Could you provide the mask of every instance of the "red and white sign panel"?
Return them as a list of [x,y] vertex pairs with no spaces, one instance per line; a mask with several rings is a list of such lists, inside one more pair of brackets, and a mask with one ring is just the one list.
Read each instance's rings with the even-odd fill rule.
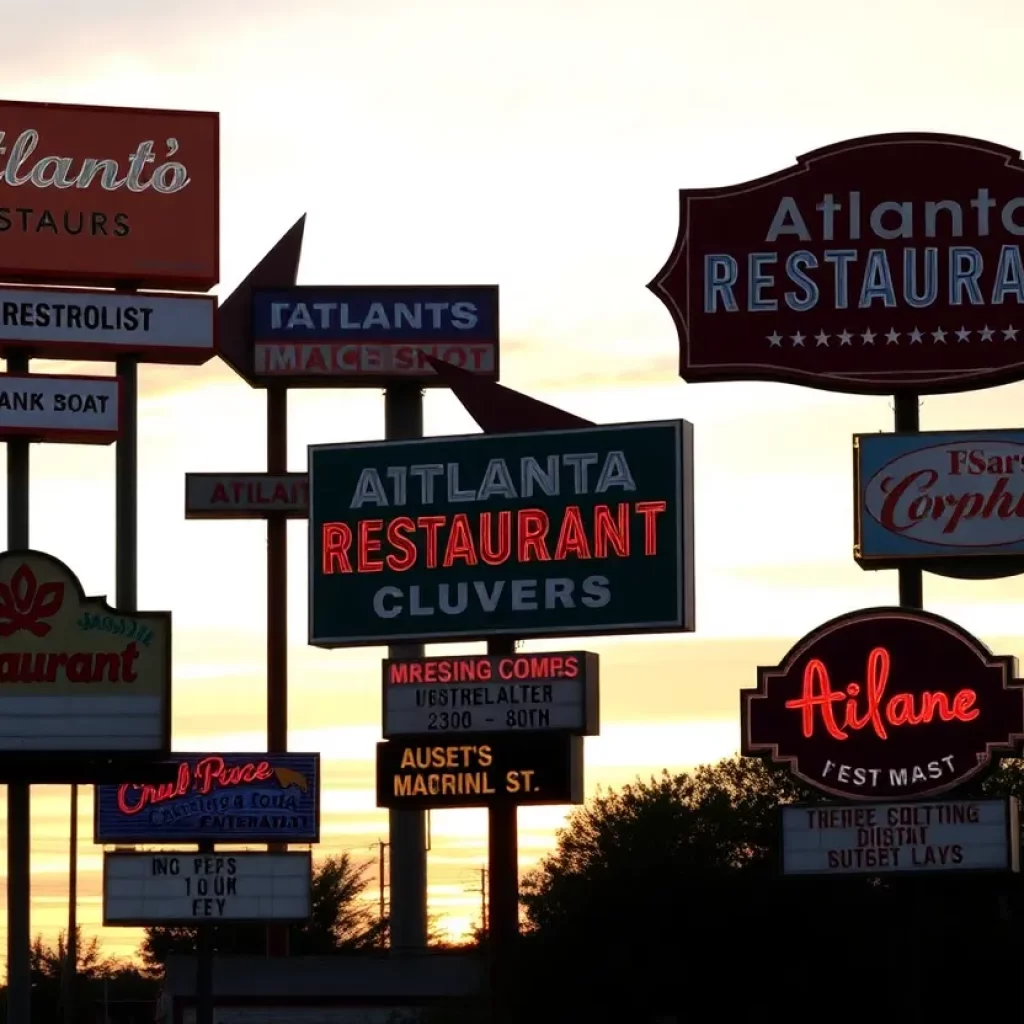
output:
[[120,429],[122,385],[118,377],[100,377],[2,374],[0,378],[0,437],[26,437],[36,441],[75,443],[109,444],[117,439]]
[[217,299],[200,295],[160,295],[145,293],[118,294],[106,291],[59,288],[23,288],[1,287],[0,292],[0,350],[16,347],[31,348],[33,353],[58,358],[101,361],[118,354],[132,354],[147,362],[199,365],[215,356]]
[[103,921],[104,926],[142,926],[160,924],[192,925],[222,921],[245,922],[296,922],[308,919],[311,907],[311,852],[261,852],[224,854],[112,852],[104,854]]
[[503,656],[479,655],[387,660],[383,662],[384,737],[458,732],[473,733],[558,731],[586,735],[598,735],[598,655],[585,652],[546,652]]
[[216,113],[0,101],[0,279],[27,283],[132,284],[136,286],[206,291],[219,281],[219,117]]
[[232,473],[186,473],[185,518],[190,519],[243,519],[264,518],[271,513],[279,513],[297,519],[308,518],[308,478],[306,473],[269,474],[265,473],[244,474]]
[[884,803],[856,806],[833,805],[786,807],[782,809],[782,868],[785,875],[866,874],[978,870],[999,871],[1018,871],[1019,861],[1018,801],[1012,799],[952,800],[929,803]]

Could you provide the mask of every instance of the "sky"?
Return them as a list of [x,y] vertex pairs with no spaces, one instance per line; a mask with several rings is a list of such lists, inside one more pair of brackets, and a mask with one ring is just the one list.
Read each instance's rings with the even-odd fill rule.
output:
[[[686,384],[677,377],[677,338],[669,313],[645,287],[666,261],[677,233],[678,188],[731,184],[789,166],[797,155],[844,138],[884,131],[945,131],[1024,146],[1017,47],[1024,16],[1019,3],[976,0],[969,14],[947,0],[860,3],[658,0],[431,0],[294,0],[286,6],[253,0],[185,0],[161,6],[111,1],[39,0],[5,10],[6,51],[0,69],[2,98],[217,110],[222,124],[222,296],[303,212],[309,214],[299,284],[497,283],[501,286],[503,383],[598,422],[684,417],[695,425],[697,630],[694,635],[585,641],[601,657],[602,733],[586,740],[586,791],[729,756],[739,748],[738,691],[817,623],[851,608],[896,602],[895,573],[861,571],[852,561],[851,434],[892,428],[891,401],[768,384]],[[140,608],[174,611],[174,747],[178,750],[255,750],[265,746],[264,524],[184,521],[184,473],[264,469],[264,398],[215,361],[202,368],[143,367],[140,406]],[[289,525],[290,748],[323,752],[325,779],[321,854],[343,850],[370,861],[388,825],[372,794],[373,751],[380,732],[379,648],[331,652],[305,646],[305,522]],[[68,562],[92,595],[114,592],[114,451],[53,445],[32,448],[31,544]],[[429,859],[431,911],[454,937],[479,920],[479,870],[486,860],[485,811],[434,812]],[[1024,654],[1020,581],[961,582],[928,576],[925,605],[960,622],[1001,653]],[[290,469],[303,469],[307,444],[383,437],[383,397],[374,390],[293,394],[289,422]],[[33,789],[33,929],[53,937],[67,916],[68,788]],[[1019,427],[1024,383],[977,393],[923,399],[921,429]],[[99,928],[101,849],[91,843],[91,792],[85,789],[80,810],[80,922],[112,954],[130,955],[140,932]],[[520,866],[527,871],[550,848],[566,807],[520,810]],[[429,392],[424,414],[427,434],[471,433],[476,427],[449,392]],[[111,372],[113,367],[64,363],[62,371]]]

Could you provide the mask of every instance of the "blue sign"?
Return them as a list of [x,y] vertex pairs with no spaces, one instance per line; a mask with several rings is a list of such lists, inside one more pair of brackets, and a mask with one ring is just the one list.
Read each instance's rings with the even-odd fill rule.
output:
[[906,434],[862,434],[854,436],[855,490],[855,558],[862,563],[889,563],[918,558],[933,559],[1024,556],[1024,430],[979,430]]
[[278,754],[254,753],[215,754],[176,754],[170,763],[176,767],[175,781],[164,783],[129,783],[96,786],[94,840],[97,844],[194,843],[201,841],[223,843],[314,843],[319,841],[319,754],[294,753]]
[[352,386],[375,386],[394,379],[429,379],[437,375],[425,356],[437,358],[489,379],[498,379],[499,293],[498,286],[426,286],[306,286],[254,292],[252,303],[252,337],[254,345],[254,373],[257,378],[287,378],[290,386],[339,386],[339,377]]

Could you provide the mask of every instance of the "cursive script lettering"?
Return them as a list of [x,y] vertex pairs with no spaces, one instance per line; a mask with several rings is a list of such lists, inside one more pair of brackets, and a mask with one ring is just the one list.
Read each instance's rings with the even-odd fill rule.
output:
[[[0,185],[19,187],[29,184],[40,189],[52,187],[61,190],[73,188],[87,189],[98,179],[101,188],[109,193],[125,187],[129,192],[140,193],[150,189],[160,194],[174,194],[186,188],[192,182],[184,163],[169,160],[156,165],[155,140],[141,141],[129,157],[127,168],[122,178],[120,165],[117,159],[84,157],[78,170],[74,169],[75,157],[48,155],[32,159],[39,142],[39,133],[31,128],[19,133],[8,153],[5,131],[0,131],[0,156],[7,156],[6,164],[0,174]],[[172,137],[165,140],[166,156],[171,158],[179,148],[178,140]],[[143,173],[150,164],[155,165],[149,177],[143,181]]]
[[[870,727],[879,739],[887,740],[889,728],[930,724],[938,718],[942,722],[968,722],[977,718],[981,712],[974,706],[977,696],[973,689],[962,688],[951,698],[947,693],[923,691],[916,700],[912,693],[900,692],[885,699],[891,665],[891,655],[885,647],[874,647],[868,655],[864,685],[851,681],[843,691],[833,691],[827,668],[820,659],[811,659],[804,668],[802,697],[785,702],[786,708],[801,711],[803,736],[809,739],[815,735],[816,709],[820,710],[822,723],[830,737],[841,742],[848,739],[850,733]],[[863,697],[863,707],[858,707],[858,697]]]
[[124,814],[134,815],[151,806],[188,795],[193,792],[199,795],[207,795],[214,790],[269,780],[275,773],[269,761],[264,760],[248,762],[227,767],[222,757],[213,755],[197,761],[194,772],[186,761],[179,765],[177,779],[173,783],[149,784],[124,784],[119,787],[117,798],[118,809]]

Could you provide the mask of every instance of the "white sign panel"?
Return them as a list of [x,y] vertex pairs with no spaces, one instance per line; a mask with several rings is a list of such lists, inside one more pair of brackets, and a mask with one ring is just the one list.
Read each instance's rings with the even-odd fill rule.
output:
[[108,444],[116,440],[119,432],[121,407],[121,384],[117,377],[29,375],[1,374],[0,379],[0,437],[23,436],[42,441]]
[[202,295],[164,295],[148,293],[121,294],[77,289],[2,287],[0,291],[0,346],[17,345],[38,349],[42,354],[74,359],[102,359],[111,354],[128,353],[153,362],[200,364],[215,355],[216,298]]
[[782,869],[784,874],[797,875],[898,873],[919,871],[1018,870],[1018,810],[1016,800],[990,799],[973,801],[946,800],[927,803],[885,803],[855,806],[837,805],[783,807]]
[[383,664],[383,705],[384,737],[458,732],[561,731],[584,735],[598,735],[598,655],[585,652],[546,652],[500,656],[480,655],[385,660]]
[[157,924],[196,924],[223,921],[300,921],[309,918],[311,906],[311,856],[310,852],[164,853],[113,852],[104,854],[103,925],[143,926]]

